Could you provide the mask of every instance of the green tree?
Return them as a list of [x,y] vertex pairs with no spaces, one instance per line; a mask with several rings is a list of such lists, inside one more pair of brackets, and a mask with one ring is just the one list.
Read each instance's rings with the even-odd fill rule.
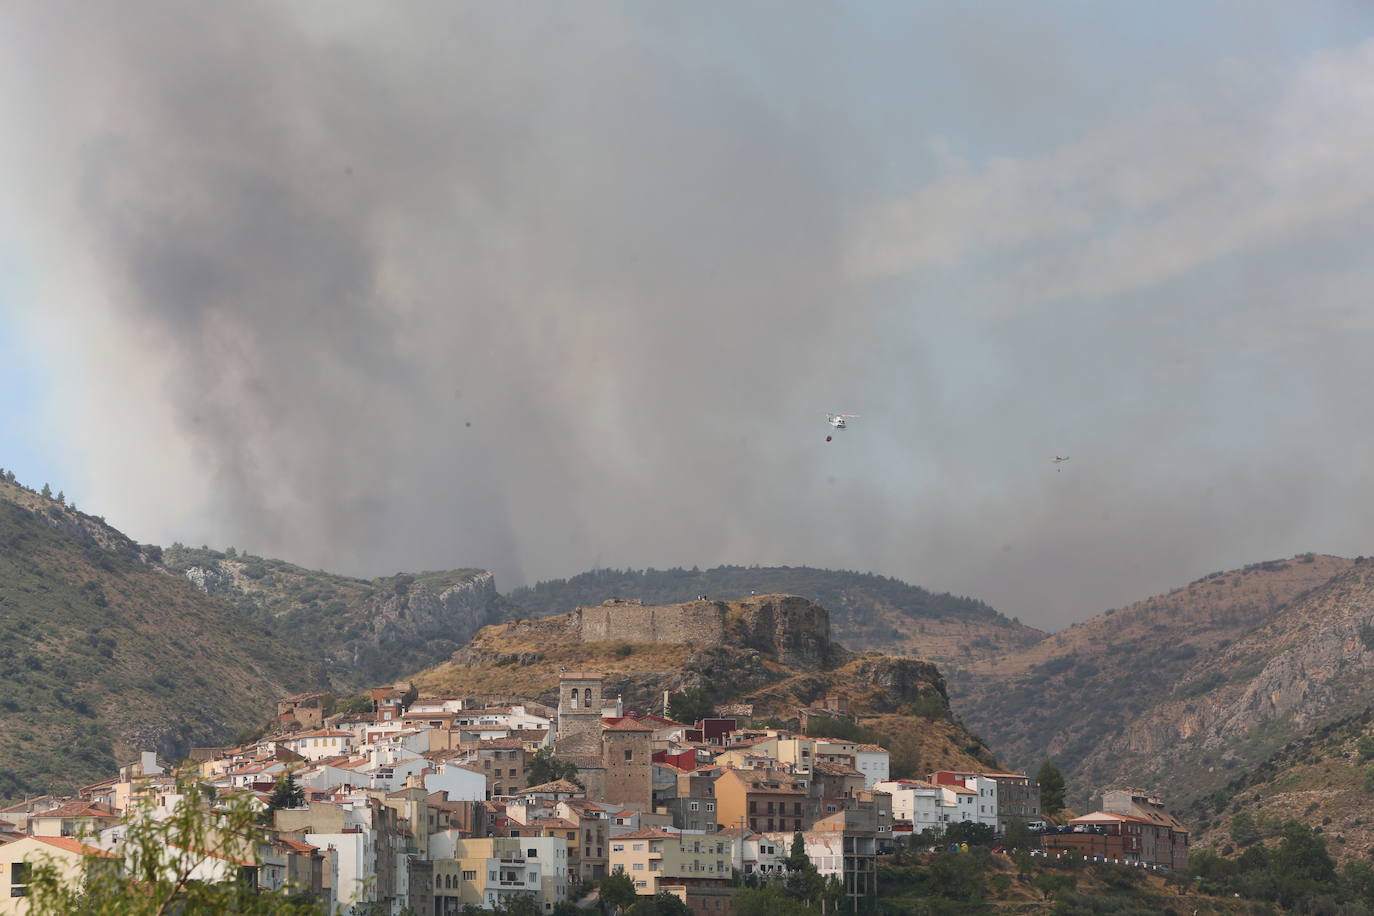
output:
[[1374,764],[1371,764],[1365,768],[1363,783],[1363,787],[1366,792],[1374,792]]
[[809,906],[792,897],[782,888],[774,884],[769,884],[756,888],[746,888],[737,892],[731,899],[731,909],[734,916],[819,916],[819,910]]
[[1007,848],[1014,850],[1036,848],[1039,844],[1036,838],[1025,821],[1019,818],[1013,818],[1008,824],[1004,836],[1004,843]]
[[947,827],[941,841],[946,844],[961,843],[966,843],[972,846],[991,846],[995,839],[995,830],[992,826],[965,820],[951,824]]
[[688,724],[693,724],[702,719],[715,716],[714,705],[708,692],[703,687],[694,687],[679,693],[669,694],[667,717]]
[[634,883],[628,875],[621,871],[617,871],[603,877],[599,883],[599,898],[603,908],[625,907],[635,902],[636,898]]
[[151,801],[140,802],[126,812],[119,860],[91,857],[81,877],[67,878],[50,861],[33,864],[28,897],[30,916],[162,916],[173,913],[195,916],[233,912],[250,916],[323,916],[322,903],[289,890],[261,893],[243,869],[219,882],[192,879],[209,860],[260,861],[258,850],[266,836],[255,823],[255,811],[246,796],[235,796],[212,808],[194,780],[179,778],[178,783],[182,798],[170,815],[157,819]]
[[305,803],[305,797],[304,790],[298,786],[292,773],[288,772],[279,775],[276,780],[274,788],[267,804],[267,812],[270,818],[271,813],[283,809],[303,807]]
[[1249,812],[1243,810],[1236,813],[1232,818],[1230,830],[1230,837],[1237,846],[1242,847],[1251,845],[1260,839],[1260,832]]
[[559,759],[555,756],[552,747],[543,747],[530,758],[527,769],[528,785],[535,786],[564,779],[583,788],[582,782],[578,778],[578,767],[572,762]]
[[804,835],[798,830],[794,835],[788,855],[783,861],[787,871],[785,882],[785,889],[793,898],[811,903],[819,900],[824,888],[824,881],[806,853]]
[[1055,813],[1065,808],[1065,781],[1062,773],[1052,760],[1046,759],[1040,767],[1037,773],[1037,781],[1039,786],[1042,811],[1046,813]]
[[492,910],[483,912],[490,912],[502,916],[542,916],[542,911],[539,903],[533,893],[521,893],[507,897]]
[[48,499],[52,499],[52,492],[49,485],[45,482],[41,491],[41,496]]
[[1049,900],[1068,891],[1072,891],[1077,886],[1077,879],[1075,875],[1043,871],[1035,877],[1032,883],[1035,888],[1040,890],[1045,899]]
[[984,874],[987,868],[987,854],[978,855],[968,854],[943,854],[935,856],[931,861],[929,879],[931,884],[941,896],[966,902],[976,902],[982,899],[984,892]]
[[652,897],[642,899],[635,903],[626,911],[628,916],[692,916],[692,910],[677,897],[666,892],[660,892]]
[[59,490],[55,500],[61,505],[65,505],[66,503],[65,493]]
[[1356,745],[1356,749],[1361,760],[1368,760],[1374,757],[1374,735],[1364,735],[1357,740]]

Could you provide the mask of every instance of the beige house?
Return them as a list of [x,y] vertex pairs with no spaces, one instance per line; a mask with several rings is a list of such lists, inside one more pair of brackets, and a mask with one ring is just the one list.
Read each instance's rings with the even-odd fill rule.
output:
[[[463,904],[471,904],[490,909],[498,906],[515,896],[532,895],[543,911],[550,911],[558,902],[566,899],[569,879],[567,841],[560,837],[490,837],[481,839],[458,839],[453,841],[452,856],[444,856],[447,850],[432,846],[436,864],[442,857],[457,862],[456,867],[446,865],[435,874],[436,891]],[[440,889],[441,870],[445,876],[451,871],[457,874],[457,887]]]
[[651,896],[668,886],[728,886],[732,875],[733,839],[725,833],[698,834],[675,834],[653,828],[612,836],[609,857],[610,871],[622,871],[632,879],[637,894]]
[[119,815],[114,811],[102,805],[77,800],[29,817],[29,831],[36,836],[55,837],[68,837],[93,834],[118,823]]
[[0,914],[23,914],[28,912],[28,885],[33,865],[50,864],[57,868],[62,878],[70,883],[81,880],[86,863],[109,863],[110,867],[120,868],[123,860],[118,856],[85,844],[70,837],[29,836],[0,846]]

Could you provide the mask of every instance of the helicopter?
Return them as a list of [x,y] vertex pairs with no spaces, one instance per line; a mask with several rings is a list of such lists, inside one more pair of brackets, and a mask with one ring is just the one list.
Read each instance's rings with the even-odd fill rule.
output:
[[[859,417],[859,415],[847,414],[827,414],[827,421],[830,426],[838,430],[842,430],[847,428],[847,421]],[[832,441],[833,436],[827,434],[826,441],[828,442]]]
[[[1055,456],[1050,459],[1053,464],[1059,465],[1070,460],[1070,456]],[[1062,470],[1060,468],[1056,467],[1056,471]]]

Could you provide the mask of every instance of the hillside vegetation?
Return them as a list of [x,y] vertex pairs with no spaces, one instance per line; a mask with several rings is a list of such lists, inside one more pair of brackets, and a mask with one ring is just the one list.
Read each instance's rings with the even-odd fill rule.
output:
[[723,566],[710,569],[628,570],[600,569],[511,591],[507,597],[517,615],[538,617],[566,613],[581,605],[595,605],[614,597],[639,597],[649,604],[688,602],[700,595],[727,600],[758,594],[782,593],[806,596],[828,609],[836,639],[855,651],[874,650],[929,659],[940,664],[965,663],[987,655],[1000,654],[1040,641],[1046,634],[1009,619],[979,600],[932,592],[896,579],[873,574],[802,567]]
[[210,597],[158,566],[158,548],[141,546],[99,520],[5,480],[0,487],[0,800],[64,790],[105,776],[134,750],[153,749],[173,759],[190,745],[230,740],[237,730],[260,721],[274,698],[328,682],[322,667],[309,657],[265,635],[239,609]]
[[1050,756],[1058,761],[1068,775],[1071,804],[1082,804],[1106,786],[1124,783],[1158,787],[1175,807],[1184,807],[1243,775],[1286,744],[1312,734],[1374,702],[1374,640],[1361,634],[1374,633],[1374,567],[1364,561],[1308,554],[1208,576],[1178,590],[1093,618],[1027,649],[977,663],[950,675],[956,708],[1008,758],[1023,765]]

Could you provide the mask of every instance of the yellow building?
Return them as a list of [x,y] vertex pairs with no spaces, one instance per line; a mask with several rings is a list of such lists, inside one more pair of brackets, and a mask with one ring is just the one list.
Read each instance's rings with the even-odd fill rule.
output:
[[69,837],[30,836],[0,846],[0,914],[25,914],[28,910],[28,885],[32,866],[50,864],[57,868],[62,879],[69,883],[80,882],[85,865],[93,860],[119,867],[123,863],[120,857],[88,845]]
[[[479,839],[462,839],[453,841],[452,859],[458,863],[456,867],[458,887],[446,890],[451,894],[455,890],[460,904],[471,904],[490,909],[502,904],[514,896],[533,895],[542,911],[550,911],[558,902],[566,899],[569,879],[567,842],[563,837],[491,837]],[[431,854],[438,860],[448,851],[431,846]],[[436,870],[436,886],[440,876]]]
[[722,833],[700,834],[672,834],[659,829],[644,829],[611,837],[609,862],[611,871],[622,871],[632,879],[637,894],[651,896],[659,892],[661,886],[727,886],[731,878],[733,842],[731,837]]

